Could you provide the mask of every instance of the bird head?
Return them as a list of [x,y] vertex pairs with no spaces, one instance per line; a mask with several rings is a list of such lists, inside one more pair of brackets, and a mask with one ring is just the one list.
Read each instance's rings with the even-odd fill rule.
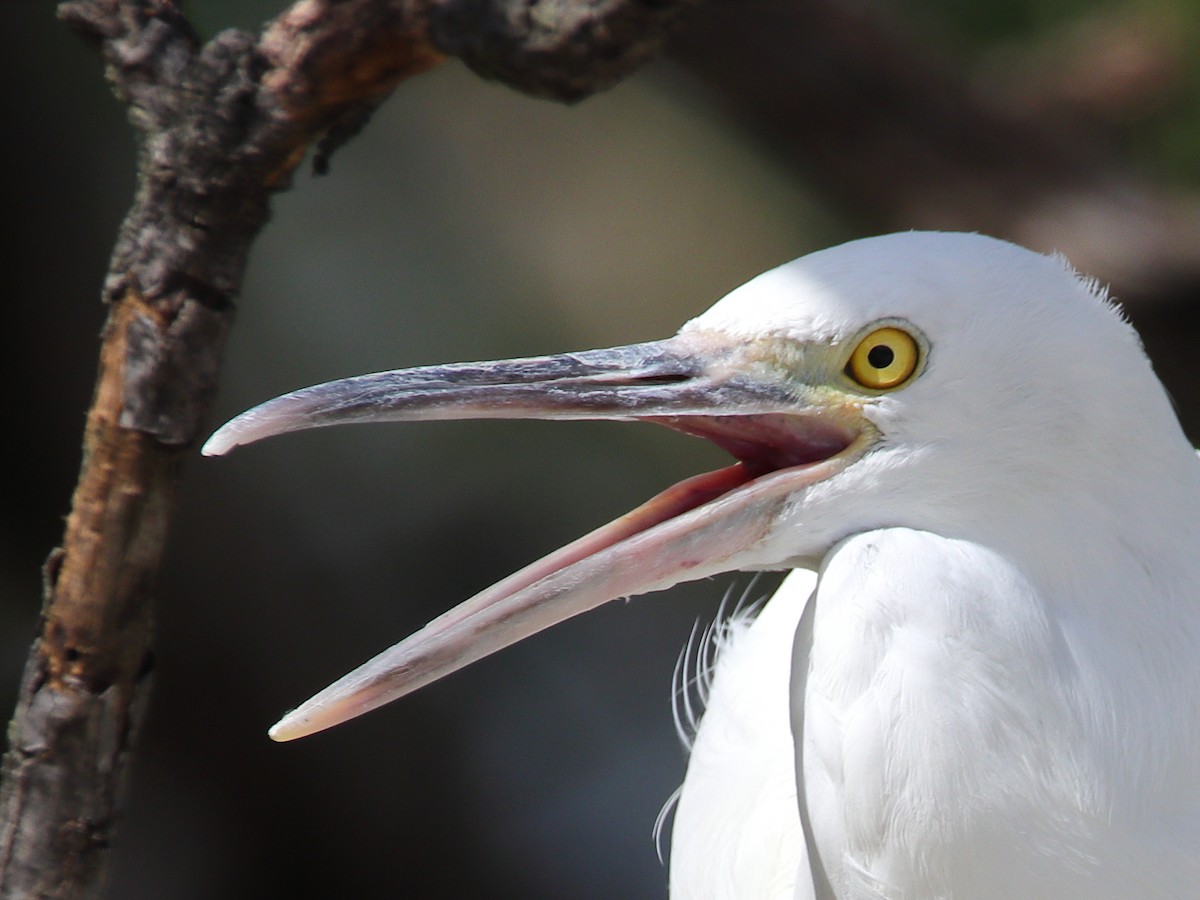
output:
[[1146,465],[1137,430],[1178,427],[1133,331],[1093,286],[1059,260],[977,235],[907,233],[858,241],[801,258],[751,280],[664,341],[546,357],[396,370],[324,383],[271,400],[224,425],[204,446],[208,456],[284,432],[351,422],[478,418],[607,419],[650,422],[713,441],[737,461],[724,469],[693,477],[470,599],[313,697],[271,729],[279,741],[306,735],[366,712],[554,623],[616,598],[655,591],[725,571],[815,565],[840,538],[881,527],[906,526],[971,537],[987,536],[998,506],[1036,518],[1044,489],[1068,494],[1081,469]]

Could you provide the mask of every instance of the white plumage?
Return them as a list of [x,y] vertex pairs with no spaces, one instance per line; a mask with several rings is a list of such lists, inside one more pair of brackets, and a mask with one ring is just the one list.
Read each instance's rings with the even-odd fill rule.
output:
[[1133,331],[1094,286],[1060,261],[980,236],[912,233],[860,241],[806,257],[752,280],[664,342],[542,359],[401,371],[331,383],[277,399],[229,424],[210,441],[210,453],[279,432],[349,420],[473,417],[639,418],[709,438],[739,457],[740,465],[688,482],[474,598],[290,713],[272,734],[294,738],[368,710],[545,626],[613,598],[733,569],[813,568],[793,574],[752,625],[735,631],[720,658],[678,805],[670,880],[679,898],[786,897],[847,900],[1175,898],[1200,895],[1200,469]]
[[670,892],[673,897],[758,898],[765,900],[792,900],[805,852],[797,804],[794,754],[789,712],[793,636],[805,603],[815,584],[815,575],[806,569],[794,571],[756,616],[735,616],[717,639],[716,660],[699,729],[691,743],[687,774],[675,808],[670,850]]

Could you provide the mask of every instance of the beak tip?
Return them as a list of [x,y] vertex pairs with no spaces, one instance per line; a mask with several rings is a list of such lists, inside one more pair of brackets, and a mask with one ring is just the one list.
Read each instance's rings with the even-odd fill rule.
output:
[[214,457],[224,455],[230,448],[226,447],[223,442],[215,440],[216,434],[203,444],[200,451],[202,456],[209,457]]
[[291,741],[309,734],[310,730],[304,727],[303,721],[297,721],[294,713],[289,713],[269,729],[268,736],[273,741],[282,743]]
[[288,742],[315,734],[342,723],[366,711],[366,709],[348,711],[325,700],[325,694],[331,689],[327,690],[287,713],[267,731],[270,739],[276,742]]
[[200,451],[202,455],[208,457],[221,456],[243,443],[239,438],[237,429],[231,427],[232,422],[222,426],[210,436],[202,446]]

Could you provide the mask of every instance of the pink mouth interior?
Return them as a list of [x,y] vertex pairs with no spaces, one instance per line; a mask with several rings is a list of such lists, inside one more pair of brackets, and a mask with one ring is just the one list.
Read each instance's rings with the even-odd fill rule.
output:
[[649,417],[642,419],[691,435],[705,438],[738,458],[735,464],[686,479],[668,488],[635,509],[542,560],[537,578],[594,554],[620,541],[698,508],[738,489],[760,477],[782,469],[807,466],[829,459],[849,447],[854,439],[843,427],[812,417],[766,414],[731,416]]
[[807,465],[825,460],[845,450],[854,439],[842,426],[815,416],[798,416],[782,414],[757,415],[658,417],[645,419],[683,433],[707,439],[739,460],[747,472],[745,481],[781,469]]
[[643,419],[684,433],[706,438],[740,460],[723,468],[688,478],[670,487],[629,512],[539,560],[495,586],[505,592],[516,591],[633,536],[685,514],[745,486],[760,477],[782,469],[807,466],[829,459],[849,447],[855,438],[846,429],[816,418],[774,414],[729,416],[648,417]]

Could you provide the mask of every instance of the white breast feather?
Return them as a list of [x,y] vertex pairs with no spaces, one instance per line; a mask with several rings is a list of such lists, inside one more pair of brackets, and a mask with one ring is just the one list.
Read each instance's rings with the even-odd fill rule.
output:
[[686,777],[680,794],[671,841],[670,880],[672,900],[795,900],[798,870],[807,866],[796,801],[793,746],[789,718],[789,690],[793,638],[798,621],[816,580],[813,572],[796,570],[754,619],[735,617],[718,636],[717,657],[705,708],[692,748]]
[[[1082,638],[1076,620],[1055,618],[1039,593],[1006,559],[978,545],[905,529],[888,529],[849,538],[827,557],[816,597],[814,639],[805,712],[805,779],[818,847],[837,896],[846,900],[932,900],[1116,900],[1197,896],[1200,873],[1194,803],[1198,788],[1186,777],[1195,754],[1182,739],[1156,749],[1157,761],[1143,760],[1136,728],[1114,737],[1109,722],[1135,720],[1105,678],[1136,679],[1132,666],[1114,673],[1110,660],[1092,658],[1095,628]],[[1145,778],[1156,765],[1171,791]],[[919,568],[904,564],[918,558],[939,563]],[[1159,724],[1154,733],[1170,733],[1170,724]]]

